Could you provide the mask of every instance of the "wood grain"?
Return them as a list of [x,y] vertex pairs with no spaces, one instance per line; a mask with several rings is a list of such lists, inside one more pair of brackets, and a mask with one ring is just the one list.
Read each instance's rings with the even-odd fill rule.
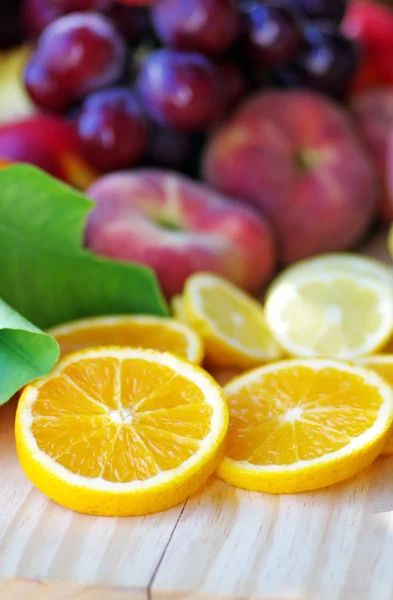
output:
[[94,586],[84,586],[65,584],[65,582],[31,581],[5,580],[0,581],[0,600],[33,600],[147,600],[147,591],[140,591],[122,590],[111,588],[105,588]]
[[181,507],[160,514],[142,518],[120,519],[94,518],[69,511],[50,501],[30,484],[19,466],[14,443],[13,427],[15,403],[11,402],[0,409],[0,437],[1,443],[0,466],[0,578],[10,578],[34,580],[53,580],[103,586],[116,586],[146,590],[155,571],[181,511]]
[[358,477],[339,485],[313,493],[277,497],[236,490],[218,481],[211,481],[203,492],[188,501],[154,581],[152,592],[152,600],[169,600],[172,589],[181,590],[181,600],[229,597],[266,600],[274,599],[309,600],[390,600],[393,596],[393,458],[383,458]]
[[[373,466],[354,479],[325,490],[293,496],[276,496],[248,493],[212,479],[204,489],[185,504],[165,513],[144,518],[118,519],[95,518],[72,513],[49,501],[26,480],[17,460],[13,432],[15,401],[0,409],[0,600],[163,600],[393,600],[393,458],[379,458]],[[365,253],[390,261],[386,252],[385,235],[380,235],[365,248]],[[233,373],[220,373],[225,381]]]

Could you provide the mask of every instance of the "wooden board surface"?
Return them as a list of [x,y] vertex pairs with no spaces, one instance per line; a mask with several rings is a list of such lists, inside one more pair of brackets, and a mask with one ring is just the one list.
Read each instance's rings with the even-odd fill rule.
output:
[[[393,458],[382,458],[358,477],[336,486],[313,493],[279,497],[243,492],[212,479],[203,491],[190,498],[185,504],[164,513],[143,518],[117,519],[96,518],[72,513],[49,501],[27,481],[18,463],[13,433],[15,403],[11,402],[0,410],[0,600],[28,599],[36,600],[233,600],[391,600],[393,596]],[[385,239],[379,238],[368,247],[368,254],[382,256]]]

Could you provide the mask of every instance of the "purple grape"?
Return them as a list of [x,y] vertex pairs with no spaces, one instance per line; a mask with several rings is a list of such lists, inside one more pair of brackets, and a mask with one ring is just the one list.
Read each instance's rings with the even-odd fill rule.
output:
[[100,11],[108,9],[114,0],[23,0],[21,16],[25,33],[30,37],[38,37],[48,25],[60,17],[76,11]]
[[95,167],[103,171],[108,171],[133,165],[142,157],[147,145],[147,131],[144,118],[134,93],[129,88],[115,88],[97,92],[88,97],[84,102],[78,116],[77,125],[78,134],[84,146],[87,156]]
[[116,83],[122,75],[125,66],[126,52],[125,42],[109,20],[97,13],[76,13],[61,18],[49,25],[40,38],[37,50],[26,69],[25,78],[26,87],[32,98],[40,107],[51,110],[64,110],[71,107],[73,103],[95,90]]
[[296,13],[284,6],[271,2],[260,4],[256,2],[251,2],[243,6],[245,38],[247,52],[251,60],[258,65],[269,67],[275,67],[283,65],[291,61],[302,45],[302,38],[300,24]]
[[304,34],[306,42],[306,46],[298,57],[295,63],[298,72],[305,85],[319,91],[334,94],[341,94],[349,84],[359,65],[360,54],[359,49],[355,42],[345,37],[334,24],[326,22],[321,23],[311,22],[305,27]]
[[138,79],[138,89],[146,111],[152,119],[162,125],[178,130],[193,131],[202,130],[210,126],[220,118],[224,109],[225,101],[218,69],[207,57],[198,54],[181,52],[168,49],[161,49],[153,52],[143,62]]
[[233,43],[238,31],[238,15],[234,0],[160,0],[152,6],[153,22],[158,35],[164,43],[180,50],[193,51],[211,55],[221,54]]

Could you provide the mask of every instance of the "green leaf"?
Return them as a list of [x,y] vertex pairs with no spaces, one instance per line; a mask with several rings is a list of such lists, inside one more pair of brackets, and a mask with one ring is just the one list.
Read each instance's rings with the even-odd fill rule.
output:
[[15,165],[0,171],[0,297],[27,319],[43,329],[62,322],[93,315],[132,313],[169,314],[154,273],[143,266],[117,262],[98,257],[82,247],[86,219],[94,204],[84,196],[34,167],[23,165]]
[[58,360],[59,356],[59,347],[55,339],[45,334],[14,311],[0,299],[0,405],[4,404],[17,391],[27,383],[48,373]]

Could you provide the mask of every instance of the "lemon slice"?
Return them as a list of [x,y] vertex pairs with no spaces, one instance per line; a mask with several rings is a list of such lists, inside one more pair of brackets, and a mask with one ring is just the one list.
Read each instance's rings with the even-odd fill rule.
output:
[[[372,355],[374,356],[363,357],[357,360],[356,363],[377,373],[385,379],[391,386],[393,389],[393,355]],[[393,431],[382,454],[387,455],[393,455]]]
[[329,253],[300,261],[284,270],[273,282],[270,287],[269,292],[283,281],[287,282],[298,277],[304,273],[308,273],[312,270],[322,272],[337,272],[341,271],[354,275],[365,276],[385,285],[393,290],[393,268],[377,260],[357,254],[345,253]]
[[230,423],[226,456],[218,469],[218,476],[226,482],[245,489],[273,493],[295,493],[325,487],[353,476],[372,462],[386,446],[393,421],[393,393],[391,388],[381,377],[369,370],[333,360],[323,359],[289,360],[258,368],[236,379],[225,388],[230,414]]
[[185,312],[183,299],[181,295],[177,295],[172,298],[171,303],[171,307],[174,318],[181,322],[186,323],[187,323],[187,320]]
[[186,325],[172,319],[141,315],[133,316],[121,316],[98,317],[76,321],[48,330],[48,334],[56,338],[60,346],[62,356],[63,355],[87,348],[112,345],[144,348],[171,352],[194,363],[198,364],[202,363],[204,352],[202,341],[195,331]]
[[282,276],[280,283],[273,287],[268,295],[266,305],[266,316],[268,324],[279,343],[289,354],[305,357],[328,356],[344,359],[350,359],[375,352],[387,342],[393,332],[393,295],[387,286],[373,278],[349,272],[329,270],[304,269],[298,273],[292,272],[288,278]]
[[83,513],[111,516],[142,515],[163,510],[182,501],[199,488],[213,472],[222,456],[228,423],[228,410],[222,390],[207,373],[198,367],[173,355],[146,350],[109,347],[82,351],[65,357],[50,375],[25,388],[19,402],[15,426],[17,449],[22,467],[32,483],[50,498],[62,505]]
[[281,350],[269,331],[266,322],[262,305],[229,282],[217,276],[210,274],[199,273],[190,277],[186,283],[183,295],[183,304],[182,308],[187,321],[200,335],[205,345],[206,357],[209,363],[216,366],[248,368],[280,357]]

